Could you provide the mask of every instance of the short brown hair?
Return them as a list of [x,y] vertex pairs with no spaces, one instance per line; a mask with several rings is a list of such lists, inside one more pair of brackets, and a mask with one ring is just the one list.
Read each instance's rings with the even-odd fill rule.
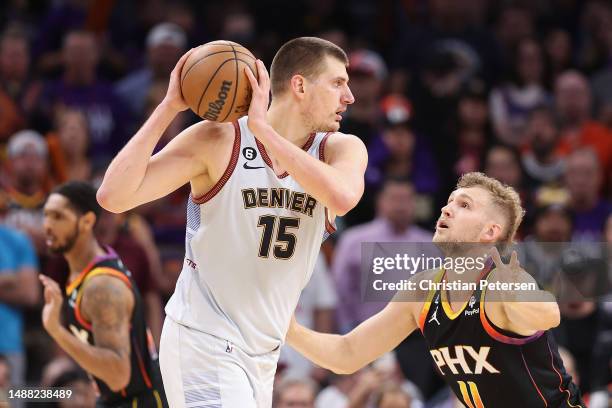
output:
[[501,210],[506,216],[508,220],[508,224],[506,230],[500,240],[504,247],[512,243],[517,230],[521,223],[525,212],[522,207],[520,198],[517,192],[510,186],[502,184],[501,182],[482,173],[478,172],[471,172],[463,175],[459,180],[457,184],[457,188],[481,187],[490,193],[493,204]]
[[273,59],[270,70],[271,86],[272,95],[278,96],[284,93],[288,88],[289,82],[292,77],[297,74],[301,75],[309,79],[313,78],[320,74],[324,67],[322,63],[327,56],[331,56],[348,65],[348,58],[345,52],[338,46],[326,40],[315,37],[300,37],[289,41],[280,48]]

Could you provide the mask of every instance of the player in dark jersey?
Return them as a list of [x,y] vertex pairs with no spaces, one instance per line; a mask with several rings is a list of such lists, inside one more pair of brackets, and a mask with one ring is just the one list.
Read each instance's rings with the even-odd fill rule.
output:
[[[317,333],[292,322],[287,338],[289,344],[319,365],[338,373],[354,372],[393,348],[418,327],[424,336],[439,373],[466,407],[475,408],[585,407],[578,389],[566,372],[550,329],[558,325],[560,320],[559,308],[553,295],[538,288],[533,277],[521,269],[514,251],[509,264],[503,263],[495,247],[510,244],[524,215],[518,195],[514,190],[481,173],[468,173],[462,177],[441,213],[433,240],[442,250],[446,258],[456,259],[482,253],[482,245],[486,245],[489,256],[483,256],[480,267],[458,272],[450,269],[430,270],[414,275],[411,280],[417,290],[398,292],[395,299],[383,310],[344,336]],[[532,285],[532,291],[498,290],[504,283],[508,286],[517,284]],[[481,290],[481,279],[497,287],[494,293],[486,286]],[[476,282],[476,289],[454,284]],[[480,249],[464,243],[479,243]]]
[[94,377],[100,392],[97,407],[167,407],[155,348],[145,323],[142,299],[129,271],[110,247],[102,248],[94,237],[93,228],[101,210],[96,200],[96,190],[84,182],[69,182],[56,188],[46,201],[44,208],[44,227],[47,247],[51,252],[64,255],[71,271],[66,289],[66,302],[58,283],[44,275],[39,275],[44,288],[45,303],[42,314],[43,325],[52,338],[84,369]]

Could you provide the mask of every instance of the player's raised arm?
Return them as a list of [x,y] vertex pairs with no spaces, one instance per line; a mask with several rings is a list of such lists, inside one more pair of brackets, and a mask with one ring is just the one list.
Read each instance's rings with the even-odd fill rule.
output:
[[361,324],[346,335],[326,334],[313,331],[300,325],[293,319],[286,339],[289,345],[316,364],[339,374],[349,374],[358,370],[387,352],[394,349],[400,342],[417,328],[417,323],[411,310],[418,304],[411,302],[398,302],[389,303],[384,309]]
[[[249,69],[245,70],[254,91],[249,111],[248,126],[269,151],[280,166],[299,182],[307,192],[323,203],[334,215],[344,215],[356,205],[362,196],[364,188],[364,175],[367,164],[367,151],[362,141],[355,136],[336,133],[330,138],[325,150],[325,162],[316,159],[276,132],[266,119],[270,88],[270,79],[264,64],[258,60],[257,64],[259,83]],[[325,78],[321,80],[333,81],[338,93],[338,111],[343,110],[355,100],[348,86],[348,80],[344,65],[340,62],[329,59],[328,64],[336,64],[338,75],[331,78]],[[336,112],[331,112],[334,118],[340,115]],[[275,109],[271,107],[271,112]]]
[[180,87],[180,75],[182,67],[192,50],[182,56],[171,73],[168,90],[164,99],[143,125],[112,161],[107,170],[97,195],[98,200],[102,207],[112,212],[119,213],[164,196],[185,184],[197,176],[206,172],[206,166],[198,145],[203,139],[202,134],[213,136],[224,128],[229,126],[206,121],[198,123],[183,131],[157,154],[151,157],[155,147],[164,132],[178,113],[187,109]]

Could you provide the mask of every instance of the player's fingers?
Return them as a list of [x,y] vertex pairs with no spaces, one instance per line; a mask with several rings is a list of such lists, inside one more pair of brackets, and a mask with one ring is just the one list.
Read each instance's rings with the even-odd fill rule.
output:
[[43,281],[44,286],[50,290],[54,294],[61,294],[61,290],[58,283],[53,279],[47,276],[41,275],[41,281]]
[[518,268],[520,265],[518,259],[518,255],[516,251],[513,251],[511,257],[510,262],[510,266],[513,268]]
[[500,267],[504,266],[499,253],[496,247],[494,246],[490,249],[489,254],[493,260],[496,266],[496,268],[500,268]]
[[253,90],[253,92],[256,92],[259,87],[259,85],[250,67],[246,66],[244,69],[251,86]]
[[266,93],[266,96],[269,92],[270,85],[269,82],[269,78],[267,70],[263,62],[264,61],[259,60],[257,61],[258,77],[258,82],[262,91],[262,92]]
[[185,62],[194,51],[197,47],[196,48],[192,48],[182,55],[175,66],[177,68],[179,68],[183,66]]
[[52,295],[50,290],[48,287],[44,287],[43,294],[44,300],[46,304],[50,303],[52,299]]
[[259,79],[261,84],[265,89],[269,89],[270,83],[269,73],[268,72],[263,61],[259,60],[258,59],[259,67],[258,71],[259,75]]
[[47,276],[40,274],[39,275],[39,279],[43,286],[43,287],[47,288],[48,287],[50,283],[49,282],[49,278]]

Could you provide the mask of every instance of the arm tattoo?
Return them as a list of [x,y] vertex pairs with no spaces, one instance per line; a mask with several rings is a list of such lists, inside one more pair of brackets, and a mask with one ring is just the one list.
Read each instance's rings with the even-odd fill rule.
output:
[[134,304],[133,294],[125,284],[116,278],[109,276],[95,276],[85,287],[81,305],[83,314],[91,323],[95,346],[106,348],[116,352],[122,358],[129,358],[130,350],[130,322]]

